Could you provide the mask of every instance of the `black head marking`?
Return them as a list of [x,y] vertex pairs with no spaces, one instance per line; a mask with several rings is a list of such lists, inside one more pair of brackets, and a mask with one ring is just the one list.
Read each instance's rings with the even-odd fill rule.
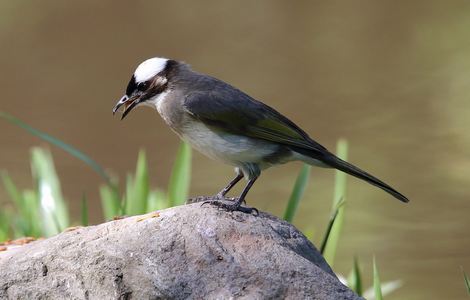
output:
[[136,82],[135,77],[133,74],[127,86],[126,90],[126,94],[127,96],[131,96],[134,91],[136,90],[137,86]]
[[149,81],[141,82],[137,84],[137,90],[141,92],[142,92],[146,91],[149,87],[151,82],[149,79]]
[[160,75],[167,78],[171,76],[175,71],[178,65],[179,65],[177,61],[171,59],[167,61],[165,67],[158,75]]

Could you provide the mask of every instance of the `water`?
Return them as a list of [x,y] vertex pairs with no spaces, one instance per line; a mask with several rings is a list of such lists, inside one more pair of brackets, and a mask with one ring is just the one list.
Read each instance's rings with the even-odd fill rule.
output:
[[[383,192],[353,178],[349,178],[346,221],[334,270],[344,274],[349,272],[354,254],[358,256],[364,268],[366,285],[370,284],[372,255],[376,256],[382,280],[402,279],[405,285],[387,299],[456,299],[466,297],[460,265],[470,272],[469,201],[468,180],[470,173],[469,138],[470,42],[468,36],[470,4],[465,2],[416,1],[406,4],[370,1],[334,3],[264,1],[242,2],[148,2],[118,3],[109,1],[70,3],[1,1],[0,6],[0,77],[2,89],[0,108],[81,149],[122,179],[134,168],[138,149],[146,148],[151,166],[151,177],[153,186],[166,186],[178,140],[153,110],[138,109],[122,122],[112,117],[111,109],[122,93],[135,65],[149,57],[159,55],[187,61],[193,68],[225,80],[281,111],[328,148],[334,149],[337,138],[346,137],[350,144],[349,160],[392,185],[411,199],[409,204],[402,204]],[[58,149],[52,148],[55,162],[72,210],[78,216],[80,198],[84,192],[90,200],[91,222],[100,222],[98,191],[100,178],[87,167]],[[313,230],[319,242],[329,216],[334,171],[314,168],[306,195],[294,224],[303,230]],[[4,122],[0,122],[1,142],[0,169],[6,169],[21,187],[32,187],[29,167],[29,148],[43,142]],[[300,165],[295,163],[266,171],[249,194],[248,203],[281,216]],[[230,168],[195,153],[191,195],[211,194],[220,189],[234,174]],[[6,192],[0,188],[0,199],[6,199]]]

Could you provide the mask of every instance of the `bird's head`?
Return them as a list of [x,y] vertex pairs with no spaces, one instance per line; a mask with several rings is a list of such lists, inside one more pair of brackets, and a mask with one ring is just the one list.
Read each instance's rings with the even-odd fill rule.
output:
[[139,105],[146,105],[155,106],[159,98],[167,91],[168,85],[168,73],[171,68],[176,62],[168,59],[155,57],[142,62],[136,69],[127,86],[125,94],[116,104],[113,109],[113,115],[120,107],[124,106],[123,113],[121,119],[122,119],[134,108]]

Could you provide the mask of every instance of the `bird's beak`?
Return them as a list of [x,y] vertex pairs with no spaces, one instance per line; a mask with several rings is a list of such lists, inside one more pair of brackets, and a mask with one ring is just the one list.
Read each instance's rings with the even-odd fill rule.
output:
[[124,105],[124,109],[123,113],[121,117],[121,120],[125,118],[128,113],[140,102],[139,99],[139,95],[136,95],[129,98],[127,95],[124,95],[116,104],[113,109],[113,115],[117,112],[120,107]]

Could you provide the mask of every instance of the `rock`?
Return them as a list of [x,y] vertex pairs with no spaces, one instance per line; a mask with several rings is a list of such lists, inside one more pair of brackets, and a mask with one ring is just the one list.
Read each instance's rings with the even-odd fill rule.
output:
[[0,252],[0,299],[229,299],[361,299],[338,280],[319,252],[295,227],[284,221],[262,212],[257,216],[236,212],[230,213],[208,205],[201,207],[200,202],[168,209],[152,214],[127,218],[93,226],[79,228],[44,240],[32,242],[26,245]]

